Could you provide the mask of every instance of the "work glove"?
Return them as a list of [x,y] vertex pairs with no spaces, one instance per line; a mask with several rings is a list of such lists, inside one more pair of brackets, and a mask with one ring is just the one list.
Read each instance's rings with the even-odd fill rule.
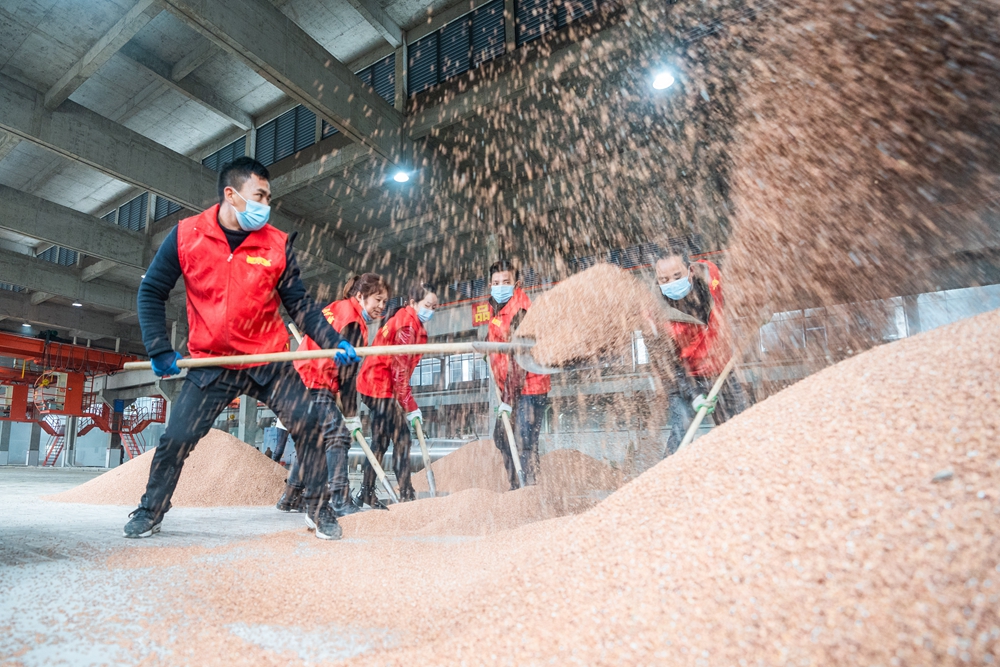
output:
[[181,370],[177,365],[177,361],[182,359],[182,355],[173,350],[160,353],[151,358],[151,364],[154,374],[160,377],[167,377],[180,374]]
[[354,364],[358,363],[360,360],[353,346],[346,340],[342,340],[337,346],[338,351],[335,353],[334,358],[335,364],[339,366]]
[[716,408],[717,397],[714,397],[710,400],[703,394],[695,398],[692,404],[693,407],[696,412],[702,409],[703,407],[706,408],[706,414],[712,414]]
[[512,406],[506,403],[501,402],[497,408],[497,412],[498,416],[502,416],[505,412],[507,415],[509,419],[512,412]]
[[360,432],[362,429],[362,423],[360,417],[355,416],[355,417],[344,418],[344,424],[353,439],[355,436],[355,432]]
[[406,420],[409,424],[415,428],[417,420],[422,424],[422,414],[419,408],[418,408],[413,411],[406,414]]

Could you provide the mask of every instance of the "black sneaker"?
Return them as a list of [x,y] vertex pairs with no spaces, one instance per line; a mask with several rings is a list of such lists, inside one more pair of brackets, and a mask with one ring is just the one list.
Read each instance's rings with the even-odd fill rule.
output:
[[335,514],[338,518],[365,511],[364,510],[361,504],[357,504],[349,495],[345,498],[342,498],[337,501],[331,502],[331,506]]
[[156,533],[160,532],[162,520],[162,516],[157,517],[153,511],[140,505],[136,510],[129,514],[130,520],[124,527],[123,534],[124,538],[144,538],[149,537]]
[[285,489],[276,506],[279,511],[289,513],[300,513],[303,511],[302,502],[302,496],[303,488],[286,485]]
[[373,509],[386,510],[390,509],[378,499],[375,490],[362,487],[354,498],[355,504],[360,507],[367,505]]
[[324,502],[316,508],[308,508],[305,514],[306,525],[311,530],[315,530],[316,538],[327,540],[339,540],[342,534],[342,529],[338,524],[336,515],[329,503]]

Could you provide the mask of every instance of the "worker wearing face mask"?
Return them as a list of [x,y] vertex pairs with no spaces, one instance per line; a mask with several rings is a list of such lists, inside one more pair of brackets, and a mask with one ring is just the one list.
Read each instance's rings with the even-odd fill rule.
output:
[[[490,354],[490,362],[493,375],[501,394],[500,413],[506,413],[511,421],[520,457],[520,463],[528,485],[535,484],[538,467],[538,443],[542,422],[549,405],[550,377],[527,372],[518,365],[511,354]],[[492,342],[508,342],[531,304],[530,297],[521,289],[518,272],[509,260],[500,260],[489,268],[491,297],[488,302],[491,312],[487,341]],[[502,454],[512,490],[520,488],[502,420],[499,413],[494,433],[494,442]]]
[[[326,455],[331,505],[339,518],[360,510],[351,500],[349,491],[348,454],[355,432],[361,430],[356,385],[359,365],[336,365],[332,359],[314,359],[293,362],[304,384],[311,390],[314,405],[326,414],[323,433]],[[389,285],[378,274],[366,273],[350,279],[345,287],[342,298],[329,304],[322,311],[329,325],[356,348],[368,345],[368,325],[381,316],[390,295]],[[297,463],[291,470],[285,490],[277,504],[277,510],[285,512],[301,511],[301,472]],[[303,351],[321,349],[310,337],[305,336],[298,349]]]
[[[702,324],[683,322],[670,322],[666,325],[673,338],[682,367],[683,374],[670,394],[670,430],[666,451],[668,455],[675,452],[696,412],[705,402],[713,384],[730,359],[733,353],[732,343],[725,317],[721,272],[715,264],[707,260],[689,261],[685,255],[671,254],[659,259],[655,265],[657,284],[666,304],[699,320]],[[731,373],[726,380],[714,404],[709,406],[716,424],[720,424],[746,409],[746,397],[735,373]]]
[[[289,236],[268,224],[271,195],[267,167],[246,156],[224,166],[218,180],[219,202],[198,215],[181,220],[160,245],[139,287],[137,301],[143,340],[156,376],[179,375],[178,360],[165,324],[165,303],[178,279],[183,276],[187,300],[188,350],[193,358],[282,352],[288,349],[288,333],[281,315],[282,305],[300,327],[324,349],[338,349],[334,360],[341,365],[358,362],[353,346],[328,325],[318,305],[304,289]],[[323,414],[313,406],[310,395],[291,362],[245,366],[196,368],[189,370],[151,463],[146,491],[123,531],[126,538],[148,537],[158,532],[188,455],[234,398],[246,394],[267,404],[291,431],[301,468],[306,525],[321,539],[338,539],[342,533],[326,494],[326,465],[321,436]]]
[[[407,355],[375,356],[365,357],[356,383],[363,402],[370,410],[372,433],[371,449],[380,462],[392,441],[393,446],[393,463],[401,501],[415,500],[415,491],[412,485],[409,461],[411,442],[410,427],[424,419],[411,390],[410,380],[423,355]],[[423,344],[427,342],[426,324],[434,314],[438,304],[435,288],[428,283],[418,283],[408,290],[405,304],[396,311],[387,313],[384,324],[375,336],[374,346]],[[376,472],[366,461],[359,502],[377,509],[387,509],[376,497]]]

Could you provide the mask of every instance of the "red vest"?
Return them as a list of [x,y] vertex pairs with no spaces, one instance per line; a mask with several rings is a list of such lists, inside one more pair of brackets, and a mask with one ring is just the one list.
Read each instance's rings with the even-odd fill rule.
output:
[[[361,394],[375,398],[393,398],[393,392],[391,366],[392,358],[388,356],[370,356],[364,358],[357,382],[357,388]],[[416,336],[413,344],[422,344],[427,342],[427,334],[414,309],[407,306],[402,308],[380,328],[374,339],[374,346],[392,345],[397,332],[404,327],[410,327],[414,329]],[[406,376],[407,382],[419,363],[422,354],[404,356],[409,371]]]
[[[339,383],[337,367],[333,358],[296,361],[294,365],[305,385],[311,389],[328,389],[335,393],[339,391]],[[362,307],[356,299],[350,298],[336,301],[324,308],[322,312],[333,329],[339,333],[349,324],[357,322],[360,326],[362,339],[359,347],[367,344],[368,330],[362,314]],[[302,350],[315,350],[322,349],[307,335],[297,349]]]
[[215,205],[200,214],[180,221],[177,228],[178,257],[185,283],[189,332],[188,349],[191,357],[199,357],[280,352],[288,349],[288,336],[280,311],[280,299],[276,289],[286,264],[286,234],[269,225],[250,234],[235,251],[231,251],[226,237],[218,222],[219,205]]
[[669,322],[669,328],[676,343],[679,355],[690,375],[701,377],[717,377],[731,358],[732,352],[731,342],[722,312],[724,303],[721,286],[721,273],[715,264],[706,260],[696,262],[705,265],[709,273],[709,289],[712,300],[712,306],[708,322],[704,325],[676,322]]
[[[520,288],[515,288],[514,293],[510,300],[500,308],[500,312],[492,317],[488,329],[487,342],[508,342],[510,338],[510,331],[512,322],[517,313],[523,310],[527,311],[531,305],[530,297]],[[549,376],[526,372],[521,395],[537,395],[546,394],[550,391],[551,383]],[[491,365],[497,385],[503,388],[507,379],[509,355],[505,354],[490,354]]]

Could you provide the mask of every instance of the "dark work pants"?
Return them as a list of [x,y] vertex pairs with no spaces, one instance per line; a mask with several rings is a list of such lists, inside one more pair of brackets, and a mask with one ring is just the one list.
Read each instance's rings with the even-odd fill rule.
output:
[[147,487],[141,505],[162,516],[170,507],[170,499],[176,487],[185,460],[200,439],[208,433],[218,416],[235,397],[246,394],[268,405],[289,429],[295,442],[297,457],[301,466],[305,505],[312,507],[325,501],[326,464],[321,445],[321,432],[325,411],[316,408],[307,389],[291,363],[281,363],[266,369],[226,369],[207,380],[204,374],[189,374],[172,406],[169,421],[156,449],[151,465]]
[[271,458],[276,462],[280,462],[285,450],[288,439],[288,431],[282,428],[277,428],[277,433],[275,449]]
[[[393,445],[393,466],[397,481],[401,500],[411,500],[415,498],[415,492],[412,485],[409,458],[411,446],[411,437],[406,418],[406,413],[395,398],[374,398],[362,396],[363,402],[369,407],[372,430],[371,448],[377,460],[382,461],[391,441]],[[375,495],[376,473],[370,464],[366,461],[363,474],[362,501],[369,504]]]
[[[688,376],[686,383],[679,383],[678,388],[669,392],[668,399],[669,420],[668,425],[669,433],[664,456],[670,456],[677,451],[696,414],[692,404],[699,394],[707,396],[715,382],[716,378]],[[719,425],[739,414],[747,408],[747,401],[745,393],[734,372],[729,374],[717,397],[716,407],[711,416],[715,424]]]
[[[351,438],[344,424],[343,417],[336,403],[336,395],[325,389],[313,389],[311,393],[314,406],[325,415],[322,428],[322,441],[326,456],[328,480],[330,495],[335,501],[344,502],[349,498],[348,454],[351,444]],[[300,458],[296,460],[289,477],[289,483],[293,486],[302,487]]]
[[[516,398],[512,406],[511,424],[518,447],[520,463],[528,485],[535,485],[539,462],[538,440],[544,415],[550,404],[550,399],[545,393],[536,395],[522,395]],[[498,415],[494,431],[494,444],[501,451],[512,491],[520,488],[509,445],[507,433],[501,416]]]

